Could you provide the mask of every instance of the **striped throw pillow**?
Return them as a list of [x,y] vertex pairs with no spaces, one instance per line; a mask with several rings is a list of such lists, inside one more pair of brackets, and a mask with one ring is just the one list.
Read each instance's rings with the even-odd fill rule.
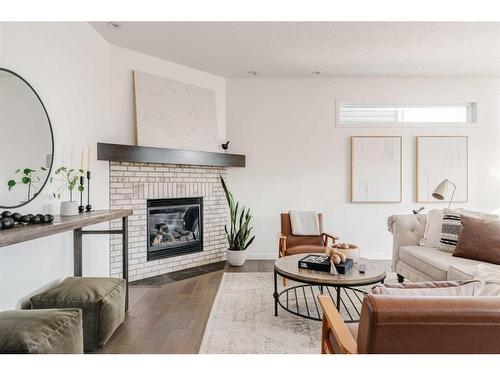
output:
[[447,209],[443,209],[443,215],[441,237],[439,245],[439,249],[443,251],[453,253],[457,245],[461,228],[460,212]]
[[490,220],[498,220],[500,216],[493,214],[461,209],[456,210],[444,209],[443,213],[442,230],[440,242],[438,248],[443,251],[452,253],[454,252],[459,239],[460,233],[462,226],[460,217],[462,214]]

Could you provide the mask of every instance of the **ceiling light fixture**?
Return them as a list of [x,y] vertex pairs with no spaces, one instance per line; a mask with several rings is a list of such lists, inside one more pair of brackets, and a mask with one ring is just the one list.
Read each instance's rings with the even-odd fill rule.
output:
[[321,73],[322,72],[316,71],[312,71],[312,75],[315,76],[319,76]]
[[255,71],[248,71],[248,75],[252,76],[256,76],[257,74],[257,72]]
[[121,28],[121,24],[120,24],[117,22],[107,22],[106,25],[108,28],[113,29],[117,29]]

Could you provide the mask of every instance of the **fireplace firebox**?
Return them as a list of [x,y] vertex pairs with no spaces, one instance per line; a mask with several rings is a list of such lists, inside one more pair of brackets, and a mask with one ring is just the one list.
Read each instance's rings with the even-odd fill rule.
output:
[[188,198],[158,199],[147,200],[147,260],[153,260],[181,255],[189,253],[199,252],[203,251],[203,197],[192,197]]

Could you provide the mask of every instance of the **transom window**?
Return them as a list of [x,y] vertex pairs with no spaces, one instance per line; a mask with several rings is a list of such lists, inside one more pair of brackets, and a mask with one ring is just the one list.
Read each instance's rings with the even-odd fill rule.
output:
[[474,123],[476,119],[476,103],[465,103],[467,104],[445,105],[395,105],[351,104],[338,104],[338,124],[347,126],[351,125],[402,124],[430,124],[434,123],[441,124],[463,124]]

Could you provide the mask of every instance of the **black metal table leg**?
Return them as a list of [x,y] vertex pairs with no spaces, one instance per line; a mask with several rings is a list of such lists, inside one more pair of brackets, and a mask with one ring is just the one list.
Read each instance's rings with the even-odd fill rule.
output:
[[337,292],[336,299],[336,306],[339,313],[340,313],[341,298],[340,294],[341,290],[341,288],[337,286],[336,289],[336,294]]
[[278,316],[278,300],[277,283],[277,278],[278,276],[276,271],[274,271],[274,293],[273,293],[275,309],[275,316]]
[[125,299],[125,311],[128,311],[129,305],[129,298],[128,275],[128,217],[124,216],[122,219],[122,274],[125,281],[126,290]]
[[74,243],[74,276],[81,277],[82,275],[82,228],[78,228],[73,231]]

